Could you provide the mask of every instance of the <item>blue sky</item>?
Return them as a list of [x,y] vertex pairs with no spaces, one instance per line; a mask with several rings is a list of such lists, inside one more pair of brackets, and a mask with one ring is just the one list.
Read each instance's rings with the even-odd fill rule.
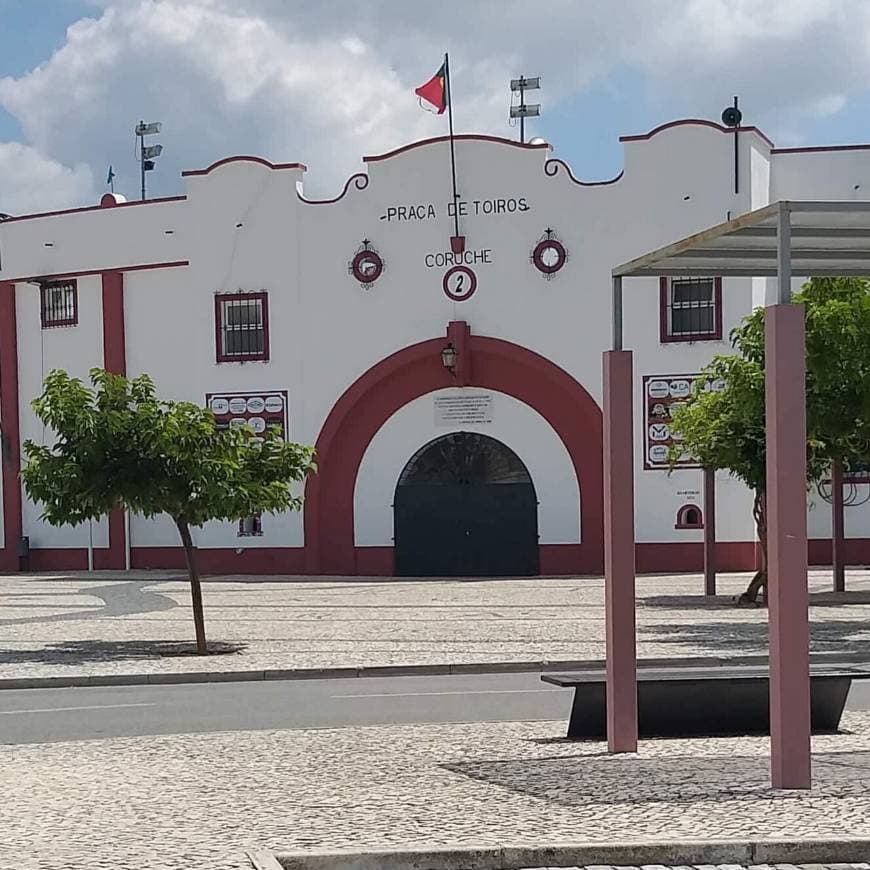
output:
[[[94,6],[75,0],[0,0],[0,76],[19,76],[47,60],[64,42],[67,27],[76,21],[94,13]],[[15,118],[0,107],[0,141],[21,137],[21,129]]]
[[532,134],[544,136],[582,179],[612,178],[622,167],[621,134],[639,133],[678,117],[717,118],[734,93],[740,94],[746,122],[757,124],[780,145],[853,143],[870,140],[870,0],[550,0],[546,17],[519,0],[441,0],[459,10],[433,24],[418,5],[393,0],[129,0],[0,0],[0,211],[61,204],[98,195],[111,161],[126,192],[135,194],[131,127],[140,116],[163,119],[165,152],[149,182],[155,196],[180,190],[179,170],[204,165],[229,153],[258,153],[276,160],[303,160],[312,169],[306,181],[316,195],[334,190],[358,167],[359,156],[442,131],[443,119],[421,116],[411,90],[434,71],[444,46],[452,51],[458,129],[516,136],[507,123],[508,79],[520,73],[543,76],[544,89],[531,97],[544,105]]

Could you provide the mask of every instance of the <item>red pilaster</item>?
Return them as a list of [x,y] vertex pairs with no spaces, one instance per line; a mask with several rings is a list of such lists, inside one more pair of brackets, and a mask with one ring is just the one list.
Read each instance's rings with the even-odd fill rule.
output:
[[768,583],[770,654],[771,768],[772,784],[775,788],[810,788],[811,782],[810,727],[809,636],[807,575],[805,358],[804,308],[793,304],[779,304],[767,308],[765,321],[767,492],[769,567]]
[[608,744],[610,752],[635,752],[638,740],[635,604],[635,555],[632,379],[632,355],[630,351],[607,351],[603,356],[604,414],[604,546],[606,590],[607,720]]
[[469,324],[464,321],[450,321],[448,325],[447,335],[448,341],[452,343],[457,355],[455,371],[456,386],[467,386],[472,383],[471,330]]
[[15,284],[0,282],[0,433],[0,447],[2,451],[4,546],[2,552],[3,570],[18,570],[18,561],[16,546],[22,534],[22,498],[20,478],[20,438],[17,333]]
[[[102,272],[102,294],[104,367],[107,371],[117,374],[126,375],[125,326],[124,321],[124,277],[121,271]],[[123,510],[115,509],[108,516],[109,536],[109,547],[107,551],[95,551],[95,567],[99,569],[124,570],[125,566],[126,534]]]

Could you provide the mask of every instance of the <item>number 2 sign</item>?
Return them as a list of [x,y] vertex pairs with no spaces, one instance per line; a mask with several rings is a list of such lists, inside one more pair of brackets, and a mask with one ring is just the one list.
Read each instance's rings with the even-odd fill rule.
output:
[[442,286],[447,297],[454,301],[465,301],[473,295],[477,287],[477,276],[469,267],[462,265],[456,265],[449,269],[443,277]]

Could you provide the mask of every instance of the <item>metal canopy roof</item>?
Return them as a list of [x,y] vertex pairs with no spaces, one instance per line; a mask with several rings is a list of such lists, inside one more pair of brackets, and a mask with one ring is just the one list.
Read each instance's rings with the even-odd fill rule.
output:
[[614,277],[655,276],[674,276],[773,277],[777,275],[777,221],[782,207],[789,211],[791,228],[791,273],[798,276],[870,276],[870,201],[793,201],[772,204],[706,230],[615,267],[612,272]]

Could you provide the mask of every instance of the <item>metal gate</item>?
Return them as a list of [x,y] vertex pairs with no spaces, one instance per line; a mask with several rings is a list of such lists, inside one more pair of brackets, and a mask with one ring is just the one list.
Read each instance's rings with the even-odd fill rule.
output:
[[425,446],[407,464],[397,484],[394,507],[396,572],[403,576],[528,576],[538,574],[537,501],[533,484],[525,466],[516,454],[499,441],[479,433],[459,432],[447,435]]

